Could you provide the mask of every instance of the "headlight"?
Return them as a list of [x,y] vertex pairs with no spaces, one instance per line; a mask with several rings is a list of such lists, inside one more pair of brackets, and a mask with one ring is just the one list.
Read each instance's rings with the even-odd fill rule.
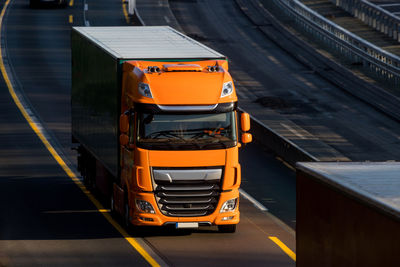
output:
[[139,211],[141,212],[155,214],[154,208],[153,207],[149,202],[142,200],[140,200],[136,199],[136,205]]
[[231,199],[225,202],[222,206],[220,210],[220,213],[226,212],[230,212],[235,210],[237,205],[237,198],[233,199]]
[[144,96],[150,98],[152,98],[152,94],[151,91],[149,84],[145,83],[139,83],[138,88],[139,93]]
[[221,97],[224,97],[232,94],[233,90],[233,85],[232,81],[228,82],[227,82],[223,84],[222,92],[221,93]]

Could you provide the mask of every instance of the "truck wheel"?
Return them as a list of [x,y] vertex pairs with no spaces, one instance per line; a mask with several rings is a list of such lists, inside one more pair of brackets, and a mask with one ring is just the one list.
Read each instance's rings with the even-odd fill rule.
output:
[[96,190],[96,162],[94,158],[87,158],[86,162],[85,163],[85,170],[83,176],[83,181],[88,190],[92,190],[92,191]]
[[37,2],[34,0],[30,0],[29,5],[30,8],[36,8],[37,6]]
[[83,175],[83,182],[85,186],[89,189],[89,179],[87,171],[86,170],[84,171],[82,177]]
[[94,189],[93,176],[93,174],[91,170],[86,169],[85,174],[84,176],[83,174],[83,180],[84,184],[88,190],[90,190]]
[[236,224],[232,224],[230,225],[218,225],[218,229],[220,233],[235,233],[236,231]]
[[114,192],[111,192],[110,203],[110,212],[112,216],[115,216],[116,215],[116,211],[114,206],[115,202],[114,197]]
[[125,201],[124,210],[124,214],[123,219],[124,225],[128,231],[131,227],[131,224],[129,216],[129,206],[128,201]]
[[60,2],[60,6],[63,8],[64,8],[68,7],[68,3],[67,0],[63,0]]

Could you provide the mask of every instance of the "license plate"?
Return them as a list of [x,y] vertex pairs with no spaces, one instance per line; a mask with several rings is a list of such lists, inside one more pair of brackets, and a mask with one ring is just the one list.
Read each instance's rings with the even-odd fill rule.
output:
[[194,228],[198,228],[199,226],[198,222],[179,222],[175,224],[176,228],[177,229]]

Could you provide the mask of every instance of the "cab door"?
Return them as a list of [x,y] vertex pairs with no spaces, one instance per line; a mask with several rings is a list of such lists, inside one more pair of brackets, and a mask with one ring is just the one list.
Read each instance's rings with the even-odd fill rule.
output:
[[121,147],[121,160],[122,164],[121,173],[121,184],[124,189],[129,191],[132,187],[133,183],[132,177],[133,178],[134,165],[135,137],[136,139],[135,130],[135,114],[130,112],[129,117],[129,128],[127,133],[128,137],[128,143]]

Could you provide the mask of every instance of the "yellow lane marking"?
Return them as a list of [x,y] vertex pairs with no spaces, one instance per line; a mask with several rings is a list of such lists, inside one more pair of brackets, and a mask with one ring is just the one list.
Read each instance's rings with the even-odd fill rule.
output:
[[269,236],[270,241],[271,240],[281,248],[292,260],[296,261],[296,254],[290,249],[281,241],[276,237],[272,236]]
[[72,24],[73,22],[73,15],[69,15],[69,23]]
[[124,15],[126,22],[127,23],[129,24],[130,22],[130,20],[127,9],[126,8],[127,4],[126,4],[125,0],[122,0],[122,7]]
[[296,254],[290,249],[281,241],[276,237],[274,236],[270,236],[259,226],[250,219],[251,218],[245,217],[247,220],[262,232],[266,235],[268,236],[268,238],[281,248],[293,261],[296,261]]
[[[82,191],[90,200],[95,206],[99,212],[101,212],[111,225],[118,230],[125,240],[129,242],[134,249],[152,266],[160,266],[138,242],[125,231],[110,215],[98,200],[92,195],[60,156],[44,135],[42,132],[41,128],[30,116],[22,104],[20,100],[16,94],[6,71],[2,55],[2,48],[0,45],[0,69],[9,91],[16,105],[30,126],[42,142],[53,157],[62,168],[69,177]],[[11,0],[7,0],[0,14],[0,29],[2,28],[2,24],[5,12]],[[1,30],[0,32],[0,38],[1,36]]]
[[72,7],[74,4],[74,0],[70,0],[69,5],[70,6]]

